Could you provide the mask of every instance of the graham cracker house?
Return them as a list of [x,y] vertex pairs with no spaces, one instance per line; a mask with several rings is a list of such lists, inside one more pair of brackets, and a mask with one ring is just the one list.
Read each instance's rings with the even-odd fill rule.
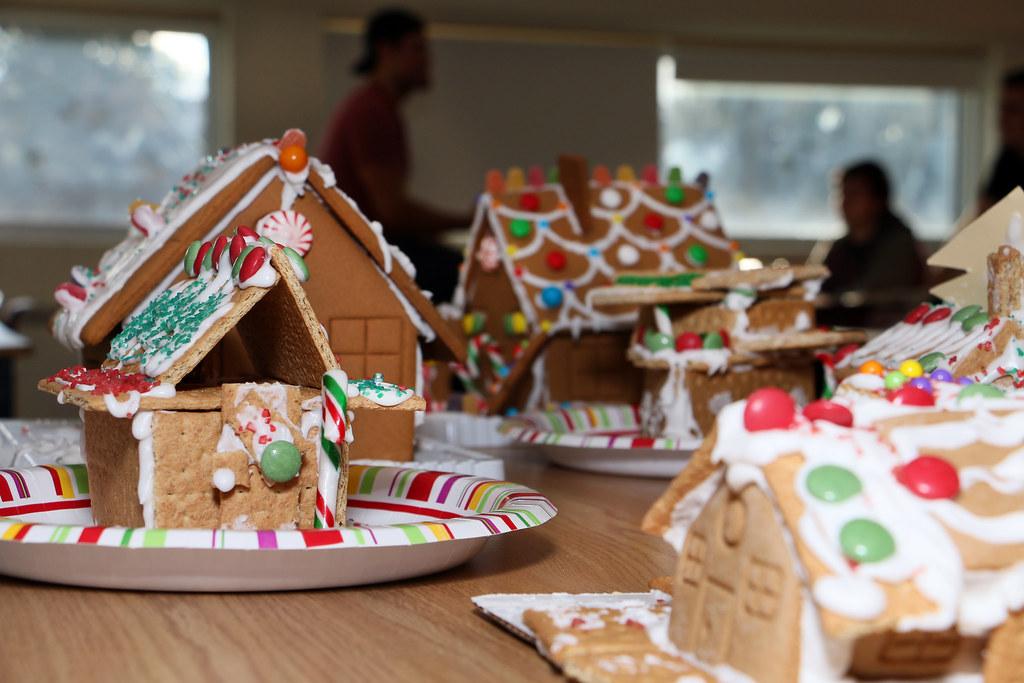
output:
[[[54,335],[69,348],[82,349],[88,366],[103,358],[122,321],[178,278],[181,255],[192,241],[211,241],[234,232],[239,225],[252,228],[258,235],[294,249],[304,259],[312,276],[304,286],[307,298],[327,336],[329,348],[343,370],[353,377],[369,377],[380,373],[388,383],[420,388],[422,355],[420,341],[439,342],[430,347],[439,358],[465,360],[465,340],[442,319],[429,298],[414,282],[414,268],[405,255],[385,240],[380,224],[369,220],[337,186],[331,169],[306,154],[304,133],[291,129],[279,140],[267,140],[217,152],[180,180],[157,206],[139,202],[131,208],[129,235],[104,255],[97,269],[75,266],[70,281],[59,286],[54,294],[61,307],[53,322]],[[412,412],[387,413],[357,409],[356,415],[366,439],[353,448],[354,457],[410,459],[414,421]],[[224,376],[251,369],[223,367]]]
[[865,363],[873,361],[884,370],[895,370],[906,360],[918,360],[927,372],[944,371],[956,378],[965,377],[973,381],[1024,386],[1024,259],[1024,190],[1017,188],[959,233],[929,259],[929,264],[961,269],[965,273],[934,288],[932,293],[944,300],[941,304],[922,303],[907,314],[901,322],[886,330],[836,365],[840,378],[855,373]]
[[704,668],[766,683],[883,679],[1019,681],[1024,660],[1024,588],[1024,482],[1019,465],[1024,436],[1024,392],[934,379],[889,390],[877,375],[857,374],[840,383],[834,399],[815,402],[799,411],[784,391],[768,387],[722,409],[713,432],[645,518],[644,530],[664,537],[679,554],[668,634],[673,645]]
[[739,251],[725,236],[710,195],[702,186],[684,184],[678,169],[672,171],[667,183],[661,184],[652,166],[638,179],[631,167],[620,167],[614,180],[606,167],[597,166],[591,179],[584,159],[563,155],[556,172],[547,177],[538,169],[488,173],[486,191],[479,200],[453,305],[469,338],[469,365],[459,369],[464,382],[484,395],[489,412],[500,413],[511,407],[522,409],[548,402],[578,401],[637,402],[640,398],[641,374],[623,361],[637,312],[632,305],[597,305],[590,297],[591,290],[612,283],[618,270],[648,270],[673,273],[700,268],[731,267]]
[[[348,449],[353,436],[348,408],[387,413],[421,411],[424,402],[409,390],[381,381],[348,382],[299,282],[309,274],[297,252],[238,233],[232,238],[190,248],[186,255],[186,277],[151,298],[112,340],[101,368],[69,367],[40,382],[40,388],[57,396],[60,402],[82,407],[83,443],[95,521],[101,525],[170,528],[287,528],[332,527],[345,522]],[[222,360],[215,352],[244,355],[250,375],[228,379],[219,376]],[[229,333],[237,334],[237,344],[227,345]]]
[[705,270],[673,275],[634,273],[619,275],[614,285],[593,289],[590,297],[594,304],[639,306],[640,312],[628,352],[629,361],[643,372],[643,393],[639,405],[643,435],[654,438],[667,437],[690,442],[695,449],[713,425],[715,416],[724,405],[745,397],[760,386],[776,385],[791,393],[800,405],[816,397],[816,350],[863,341],[865,335],[858,331],[830,331],[816,328],[814,300],[828,271],[819,265],[749,270]]

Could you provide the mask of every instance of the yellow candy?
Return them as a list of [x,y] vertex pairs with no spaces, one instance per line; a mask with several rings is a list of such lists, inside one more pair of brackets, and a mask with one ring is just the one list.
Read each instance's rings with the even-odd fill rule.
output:
[[552,323],[548,320],[543,320],[545,321],[541,321],[541,329],[545,332],[549,331],[552,327]]
[[912,360],[907,360],[901,363],[899,367],[899,371],[908,378],[914,378],[922,376],[924,373],[923,366],[916,360],[910,359]]
[[466,335],[473,335],[483,330],[485,320],[485,316],[479,312],[472,312],[463,316],[462,321],[462,326]]
[[884,374],[885,370],[881,363],[874,360],[870,360],[860,365],[859,372],[863,374],[870,374],[880,376]]

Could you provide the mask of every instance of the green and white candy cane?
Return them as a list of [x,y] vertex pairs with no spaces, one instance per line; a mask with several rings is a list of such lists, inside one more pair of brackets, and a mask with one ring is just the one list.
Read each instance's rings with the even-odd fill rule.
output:
[[318,482],[315,509],[314,528],[333,528],[337,526],[335,515],[343,452],[346,441],[351,441],[351,436],[347,428],[347,409],[348,379],[345,372],[339,369],[329,371],[322,376],[322,423],[320,435],[320,447],[318,451]]

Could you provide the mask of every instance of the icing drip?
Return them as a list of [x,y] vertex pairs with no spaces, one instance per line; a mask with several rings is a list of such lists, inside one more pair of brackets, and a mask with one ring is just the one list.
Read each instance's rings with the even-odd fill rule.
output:
[[139,502],[142,507],[144,524],[145,528],[153,528],[155,524],[154,496],[153,489],[155,469],[155,460],[153,442],[153,411],[144,411],[136,414],[132,422],[132,435],[138,441],[139,473],[137,492]]

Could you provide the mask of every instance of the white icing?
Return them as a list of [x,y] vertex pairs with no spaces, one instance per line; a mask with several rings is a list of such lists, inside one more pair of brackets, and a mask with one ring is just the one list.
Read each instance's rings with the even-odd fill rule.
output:
[[144,411],[136,414],[132,422],[132,435],[138,441],[139,473],[137,488],[137,495],[142,508],[144,524],[145,528],[153,528],[155,524],[154,494],[153,490],[155,470],[155,459],[153,443],[153,411]]
[[138,391],[127,391],[126,398],[122,401],[118,400],[116,396],[109,393],[103,394],[104,403],[108,413],[112,416],[118,418],[124,418],[134,415],[138,410],[140,404],[141,396]]

